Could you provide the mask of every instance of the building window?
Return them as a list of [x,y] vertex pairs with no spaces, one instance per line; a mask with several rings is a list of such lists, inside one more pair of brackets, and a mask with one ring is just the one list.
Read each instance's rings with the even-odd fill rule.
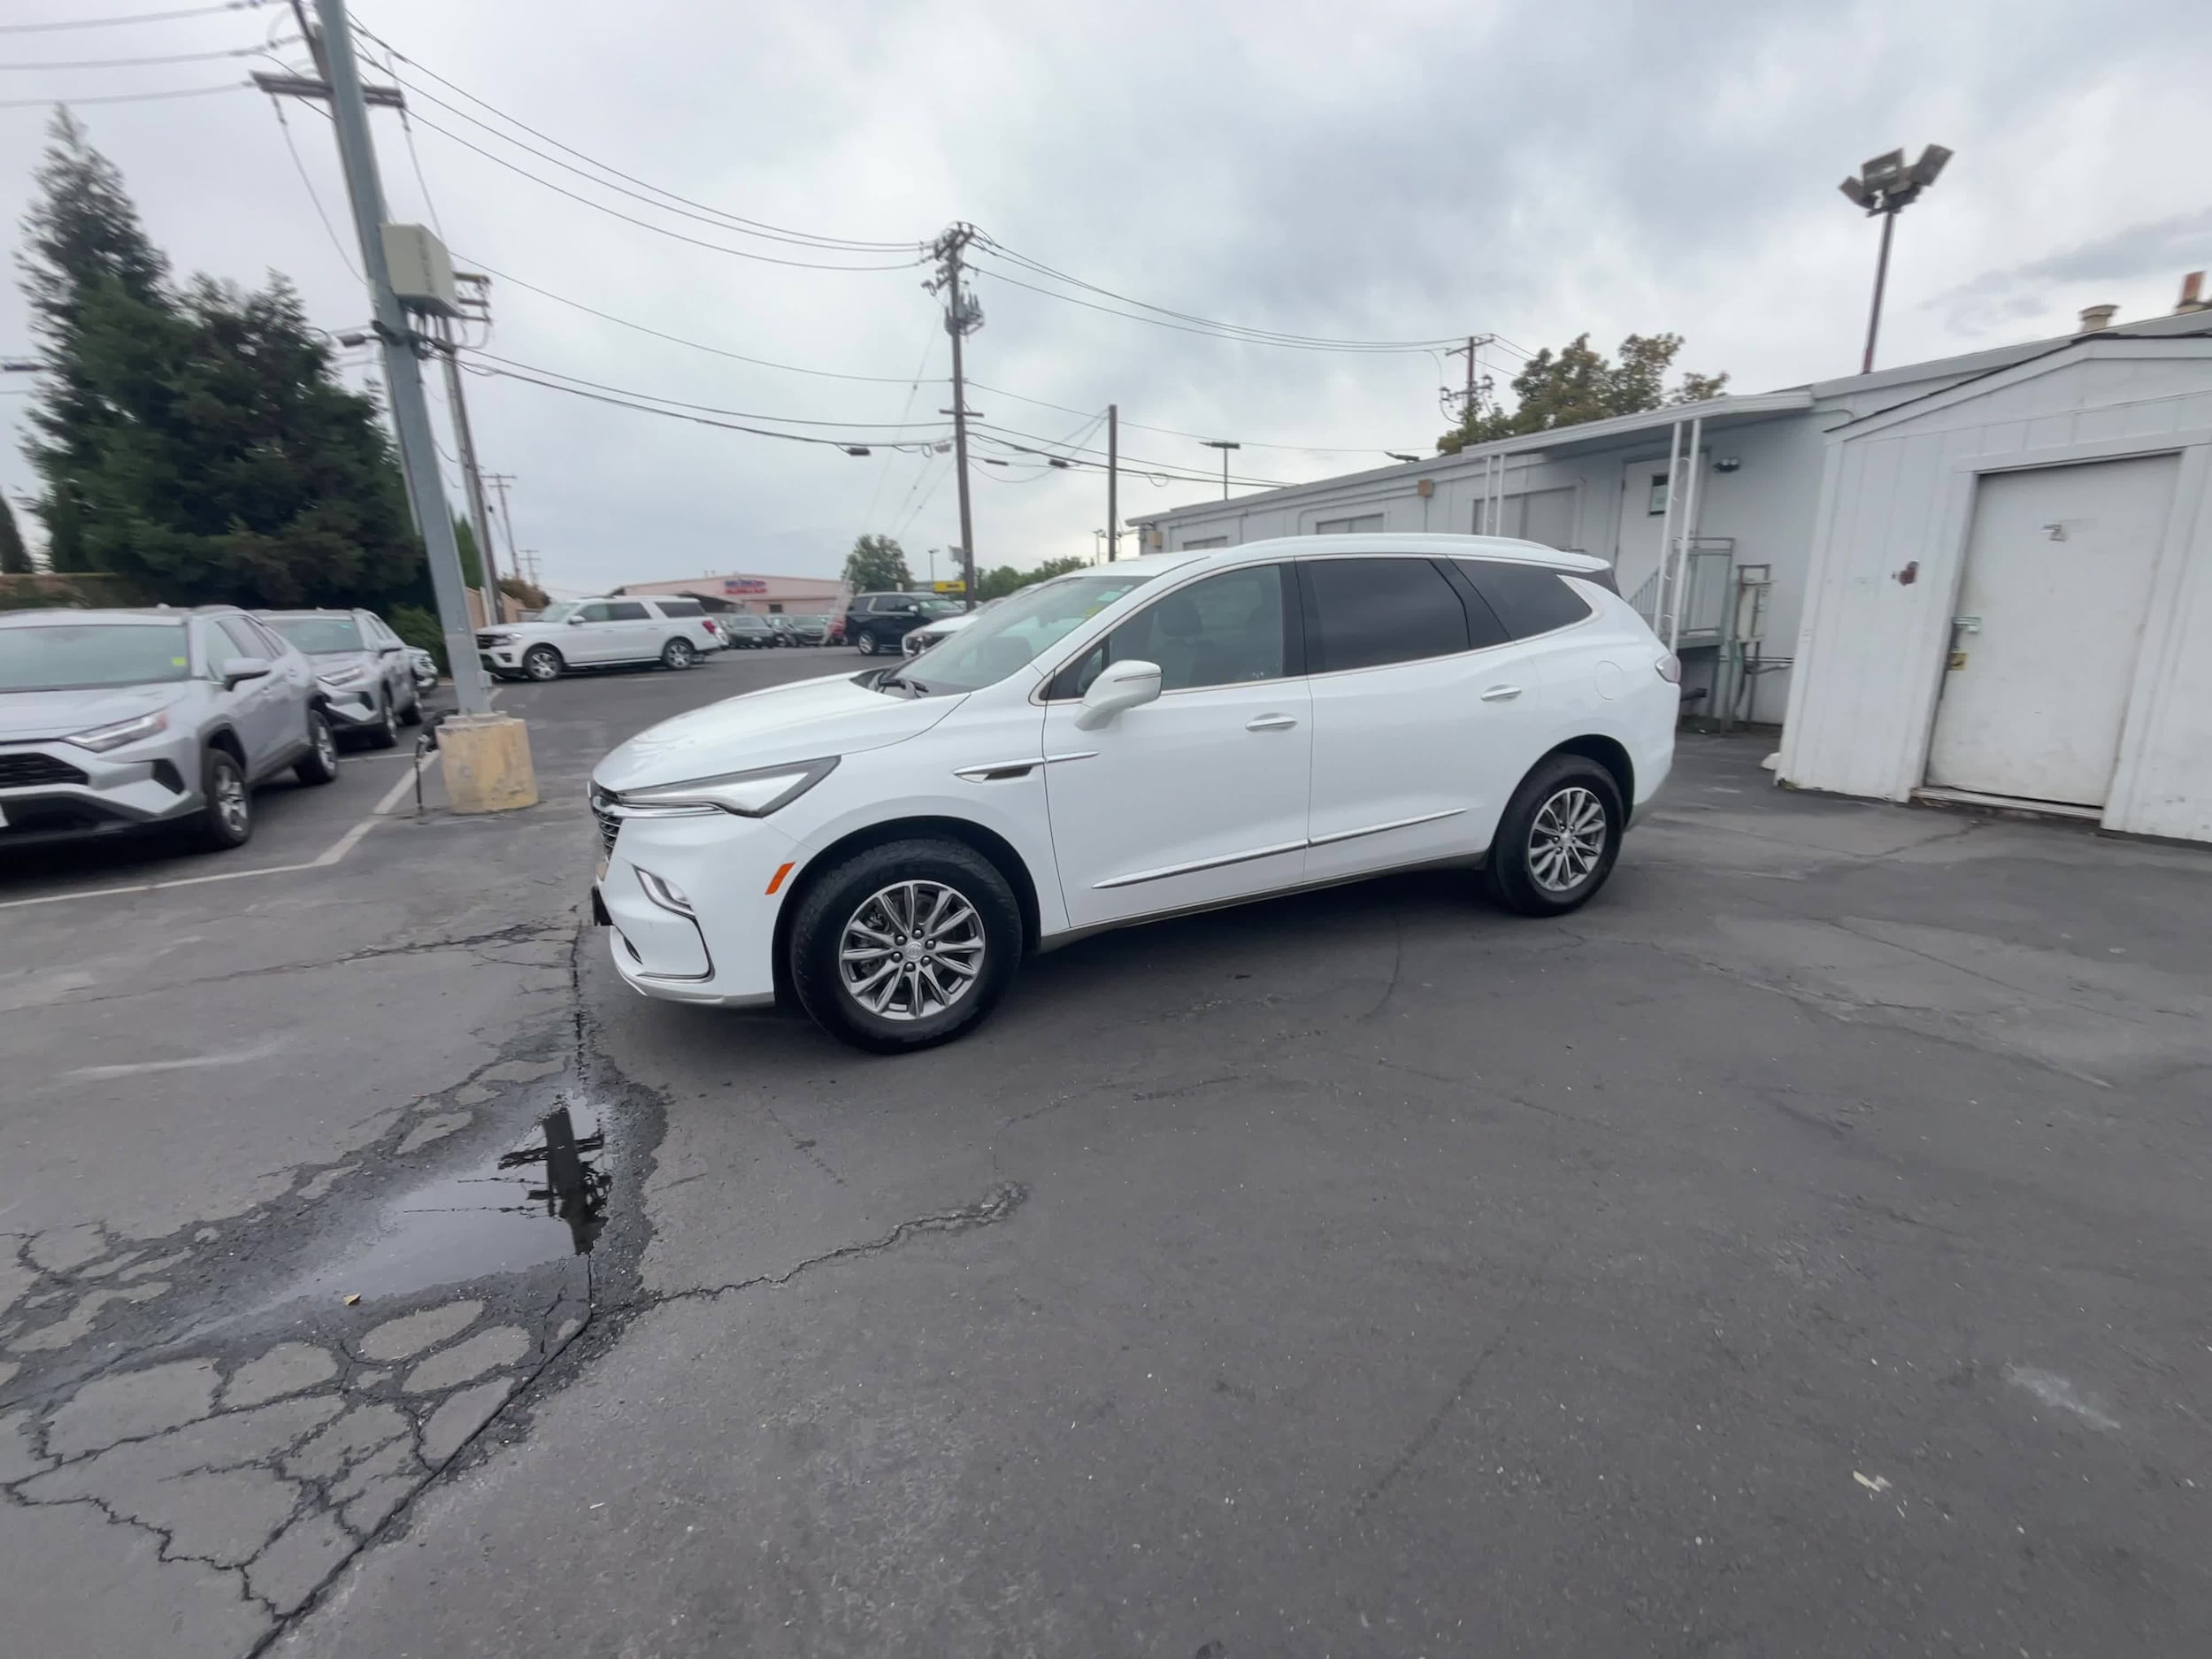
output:
[[1647,510],[1647,516],[1663,517],[1667,510],[1668,476],[1667,472],[1662,471],[1650,475]]
[[1227,547],[1229,543],[1226,534],[1210,537],[1188,539],[1182,543],[1182,550],[1197,550]]
[[1312,531],[1317,534],[1353,534],[1381,533],[1385,526],[1385,514],[1378,512],[1317,521]]

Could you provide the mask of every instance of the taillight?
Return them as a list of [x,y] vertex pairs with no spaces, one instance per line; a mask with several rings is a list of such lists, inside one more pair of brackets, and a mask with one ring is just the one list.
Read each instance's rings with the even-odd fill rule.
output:
[[1662,655],[1655,665],[1656,672],[1661,679],[1668,683],[1678,685],[1680,681],[1680,664],[1678,657],[1672,653]]

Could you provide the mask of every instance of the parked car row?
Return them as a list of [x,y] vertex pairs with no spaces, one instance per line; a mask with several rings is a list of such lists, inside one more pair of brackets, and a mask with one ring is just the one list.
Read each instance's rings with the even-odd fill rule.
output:
[[[1026,588],[895,668],[779,685],[694,710],[622,744],[595,769],[590,792],[604,850],[592,896],[619,973],[647,995],[723,1007],[768,1003],[787,990],[828,1031],[862,1048],[893,1051],[947,1041],[985,1016],[1026,955],[1096,931],[1419,865],[1472,867],[1502,907],[1533,917],[1571,912],[1606,884],[1625,833],[1669,774],[1679,697],[1678,661],[1616,590],[1604,561],[1498,537],[1309,537],[1142,557],[1079,572]],[[856,641],[922,626],[924,602],[902,594],[847,613]]]
[[673,670],[688,669],[703,656],[730,645],[721,629],[724,618],[708,618],[697,599],[639,595],[588,599],[549,604],[534,620],[488,626],[474,636],[482,666],[496,678],[549,681],[575,668],[657,663]]
[[254,831],[254,788],[289,768],[303,784],[327,784],[339,773],[338,725],[389,743],[392,721],[420,718],[419,695],[400,641],[372,612],[287,612],[259,616],[220,606],[180,610],[36,611],[0,613],[0,849],[175,826],[211,849],[242,846]]

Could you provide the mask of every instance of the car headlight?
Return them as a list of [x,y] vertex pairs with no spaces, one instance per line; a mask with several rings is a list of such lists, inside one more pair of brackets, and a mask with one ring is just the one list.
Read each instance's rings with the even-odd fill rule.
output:
[[93,752],[105,752],[164,731],[169,725],[165,710],[152,713],[88,729],[62,740]]
[[693,812],[717,810],[750,818],[765,818],[804,794],[836,768],[839,757],[832,757],[622,792],[614,798],[620,807],[643,811]]
[[512,643],[516,636],[511,633],[497,631],[485,632],[480,637],[487,645],[503,645]]
[[334,689],[359,684],[368,677],[368,670],[357,664],[331,673],[319,673],[318,678],[319,683]]

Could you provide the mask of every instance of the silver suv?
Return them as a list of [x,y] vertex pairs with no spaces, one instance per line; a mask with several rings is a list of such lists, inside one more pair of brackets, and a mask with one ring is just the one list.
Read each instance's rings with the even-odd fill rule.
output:
[[419,690],[405,643],[374,613],[366,610],[258,611],[256,618],[308,657],[326,697],[324,711],[339,734],[357,734],[373,749],[391,749],[396,741],[398,725],[419,726],[424,718]]
[[48,841],[110,834],[152,826],[181,825],[212,849],[238,847],[253,833],[252,787],[289,766],[304,784],[327,783],[337,776],[338,753],[324,709],[327,695],[305,657],[242,610],[204,607],[197,610],[39,611],[0,613],[0,850]]

